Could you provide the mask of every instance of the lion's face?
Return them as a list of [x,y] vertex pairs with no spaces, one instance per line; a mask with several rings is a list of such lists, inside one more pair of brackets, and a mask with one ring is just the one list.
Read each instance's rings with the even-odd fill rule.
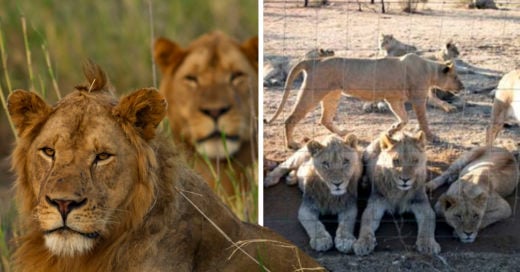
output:
[[456,58],[460,55],[460,53],[457,47],[454,43],[450,41],[451,42],[447,42],[445,46],[442,50],[443,60],[446,61],[452,60]]
[[317,174],[323,182],[325,182],[329,189],[331,194],[336,196],[346,194],[350,181],[356,173],[356,169],[360,168],[360,157],[357,150],[357,138],[351,134],[346,136],[345,141],[342,140],[334,136],[329,137],[324,145],[323,145],[316,141],[311,141],[306,145],[311,155],[311,160]]
[[379,45],[381,49],[383,49],[387,50],[394,47],[396,43],[396,42],[395,38],[391,35],[381,34],[379,38]]
[[419,176],[424,174],[426,167],[425,140],[425,134],[421,131],[413,136],[402,134],[400,138],[394,139],[386,134],[383,134],[380,139],[381,153],[377,162],[377,165],[386,169],[387,173],[390,173],[391,178],[398,189],[405,191],[415,187],[417,181]]
[[186,142],[195,148],[197,152],[210,158],[224,158],[238,151],[243,142],[249,141],[255,133],[255,117],[257,113],[257,55],[258,47],[256,37],[241,45],[219,32],[203,35],[186,49],[182,49],[172,42],[165,39],[158,39],[155,45],[155,58],[163,74],[160,91],[166,98],[170,106],[168,115],[174,136],[178,139]]
[[456,94],[457,93],[464,89],[464,85],[457,75],[456,68],[452,61],[448,61],[443,64],[439,65],[439,71],[437,71],[438,80],[437,81],[437,87],[441,88],[441,89],[449,91]]
[[479,192],[461,192],[460,195],[455,196],[451,195],[443,195],[439,200],[442,211],[448,224],[454,228],[454,235],[464,243],[471,243],[475,241],[486,209],[486,204],[488,197],[486,194],[481,191]]
[[[144,178],[143,170],[154,165],[142,163],[147,155],[144,147],[135,147],[139,144],[144,145],[153,136],[152,132],[165,114],[165,103],[156,90],[144,89],[122,99],[120,103],[107,92],[94,89],[90,92],[77,90],[63,99],[54,107],[49,106],[34,93],[18,90],[9,96],[9,111],[17,128],[20,139],[14,154],[14,164],[18,175],[17,188],[25,206],[20,207],[27,213],[21,215],[35,225],[42,236],[46,246],[51,253],[58,256],[77,256],[93,250],[100,241],[108,240],[119,231],[129,228],[136,222],[140,222],[151,205],[154,192],[153,179]],[[97,80],[105,82],[103,78]]]

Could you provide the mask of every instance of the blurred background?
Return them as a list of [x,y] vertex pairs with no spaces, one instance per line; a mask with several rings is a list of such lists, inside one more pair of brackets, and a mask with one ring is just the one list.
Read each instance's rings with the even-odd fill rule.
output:
[[[5,99],[11,90],[18,89],[34,90],[46,98],[47,102],[52,104],[57,101],[57,89],[62,96],[73,90],[74,86],[84,82],[81,66],[85,58],[91,58],[104,69],[119,94],[125,93],[141,87],[156,86],[160,79],[159,73],[155,78],[152,62],[151,47],[154,38],[161,36],[167,37],[184,47],[193,39],[208,31],[218,29],[241,41],[258,34],[258,2],[254,0],[179,0],[175,1],[159,0],[64,1],[50,0],[32,1],[0,0],[0,47],[1,51],[0,78],[1,95]],[[8,271],[9,246],[7,242],[12,236],[15,215],[11,200],[12,193],[10,189],[14,178],[9,170],[8,156],[15,141],[13,132],[6,117],[6,111],[3,107],[0,111],[0,254],[2,263],[0,270]]]

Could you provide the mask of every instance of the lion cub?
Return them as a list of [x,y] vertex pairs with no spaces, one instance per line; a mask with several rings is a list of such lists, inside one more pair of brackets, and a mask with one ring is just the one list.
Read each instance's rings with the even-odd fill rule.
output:
[[414,213],[418,225],[417,250],[422,253],[435,254],[440,252],[440,246],[434,239],[435,223],[435,214],[426,195],[424,184],[426,179],[426,173],[425,134],[421,131],[412,136],[403,133],[395,137],[391,137],[388,133],[384,133],[368,146],[363,156],[368,178],[371,183],[372,189],[366,208],[362,214],[360,234],[352,249],[356,255],[368,255],[373,251],[376,245],[375,233],[385,212],[396,213],[402,213],[410,211]]
[[498,85],[493,104],[491,122],[487,130],[486,139],[486,144],[490,147],[502,128],[504,123],[508,117],[512,117],[519,122],[520,118],[520,70],[513,70],[502,77]]
[[298,182],[300,188],[303,192],[303,197],[298,214],[298,218],[310,238],[310,245],[314,250],[321,251],[329,250],[333,245],[333,239],[319,220],[319,214],[337,214],[339,223],[334,241],[336,249],[345,253],[351,252],[352,244],[356,241],[353,234],[357,213],[357,189],[358,181],[362,174],[361,155],[357,148],[357,139],[355,135],[349,133],[343,141],[333,134],[321,142],[311,141],[304,147],[300,149],[266,176],[263,185],[268,186],[276,184],[283,175],[292,171],[288,179],[289,185]]
[[503,197],[513,193],[518,183],[519,173],[517,161],[513,155],[506,149],[494,147],[478,147],[464,154],[449,167],[442,175],[427,183],[427,188],[432,191],[447,182],[451,184],[449,188],[439,199],[435,206],[436,213],[445,217],[448,224],[454,228],[454,235],[464,243],[470,243],[475,241],[478,231],[493,223],[511,216],[512,212],[510,205]]
[[385,34],[381,33],[379,39],[379,51],[382,56],[402,56],[408,53],[417,53],[417,47],[410,45],[404,43],[394,38],[393,34]]

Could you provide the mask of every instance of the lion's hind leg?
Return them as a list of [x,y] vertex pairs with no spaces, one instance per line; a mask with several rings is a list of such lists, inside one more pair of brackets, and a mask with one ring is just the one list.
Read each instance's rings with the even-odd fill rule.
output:
[[400,130],[408,123],[408,116],[405,108],[404,101],[400,100],[386,100],[386,101],[394,115],[398,120],[396,123],[392,124],[391,128],[388,130],[388,134],[391,135]]
[[497,98],[495,98],[492,109],[491,121],[486,131],[486,146],[492,146],[494,141],[499,133],[502,129],[507,116],[508,111],[510,107],[510,105]]

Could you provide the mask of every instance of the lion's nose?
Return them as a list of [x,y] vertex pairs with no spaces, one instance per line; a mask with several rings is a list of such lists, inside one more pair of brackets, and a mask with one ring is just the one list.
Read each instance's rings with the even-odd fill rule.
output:
[[410,182],[410,178],[404,177],[399,178],[401,179],[401,180],[405,185],[409,180]]
[[61,215],[63,219],[63,221],[65,221],[67,216],[72,210],[80,207],[86,204],[87,200],[86,198],[80,201],[71,200],[59,199],[51,199],[50,197],[46,196],[46,201],[51,205],[57,208]]
[[464,234],[468,237],[470,237],[471,236],[473,232],[469,232],[463,231]]
[[209,109],[203,108],[199,109],[202,113],[210,117],[216,121],[219,117],[228,112],[231,108],[231,106],[226,106],[228,107],[224,107],[215,109]]

